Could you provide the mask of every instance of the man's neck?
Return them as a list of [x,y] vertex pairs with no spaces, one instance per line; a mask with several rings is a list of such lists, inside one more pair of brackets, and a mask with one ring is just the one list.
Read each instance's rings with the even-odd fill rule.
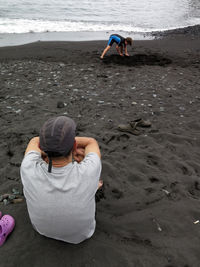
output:
[[[52,158],[52,166],[57,168],[66,166],[67,165],[72,162],[72,155],[68,156],[70,157],[64,157]],[[49,163],[49,161],[48,157],[46,157],[42,159],[47,163]]]

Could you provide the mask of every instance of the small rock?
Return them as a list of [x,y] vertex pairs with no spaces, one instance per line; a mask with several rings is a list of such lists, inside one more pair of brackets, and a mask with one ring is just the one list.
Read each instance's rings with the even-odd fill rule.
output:
[[17,197],[13,194],[10,194],[8,198],[10,200],[12,200],[16,198]]
[[12,192],[14,195],[19,195],[20,193],[18,189],[14,188],[13,187]]
[[59,101],[57,103],[57,108],[64,108],[65,104],[63,103],[65,102]]
[[17,198],[19,199],[13,199],[12,201],[14,204],[19,203],[20,203],[24,200],[21,198]]
[[4,205],[8,205],[10,202],[9,203],[8,199],[4,199],[3,202]]

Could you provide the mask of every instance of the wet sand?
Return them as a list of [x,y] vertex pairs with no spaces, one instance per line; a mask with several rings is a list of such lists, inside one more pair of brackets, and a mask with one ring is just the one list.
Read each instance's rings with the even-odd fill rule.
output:
[[[133,47],[129,50],[130,58],[119,57],[113,47],[102,62],[99,58],[106,41],[76,42],[39,42],[20,46],[0,48],[0,120],[1,124],[0,139],[0,194],[9,193],[15,188],[20,190],[19,197],[23,198],[19,170],[25,148],[30,138],[37,135],[42,124],[49,117],[64,114],[73,118],[77,123],[77,135],[82,136],[91,136],[97,139],[101,148],[102,154],[104,189],[97,194],[97,227],[94,236],[89,240],[77,245],[73,245],[43,237],[34,231],[29,220],[25,200],[21,203],[5,205],[0,201],[0,209],[3,213],[13,215],[16,221],[16,227],[0,251],[1,267],[53,266],[92,267],[120,267],[187,266],[194,267],[200,264],[199,244],[200,232],[200,165],[200,93],[200,36],[198,31],[172,32],[160,39],[145,41],[135,41]],[[153,125],[148,128],[138,128],[141,132],[138,136],[119,131],[117,126],[139,118],[148,119]]]

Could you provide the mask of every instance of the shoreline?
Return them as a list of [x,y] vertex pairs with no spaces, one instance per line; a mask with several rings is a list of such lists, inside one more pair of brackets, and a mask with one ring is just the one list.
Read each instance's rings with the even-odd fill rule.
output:
[[[46,32],[42,33],[34,33],[4,34],[0,34],[0,47],[12,46],[16,46],[26,44],[43,41],[47,42],[56,41],[60,42],[63,41],[75,42],[88,41],[97,41],[102,40],[107,41],[109,37],[113,32]],[[118,33],[124,36],[129,36],[130,34],[132,38],[136,40],[150,40],[154,38],[154,37],[149,34],[137,33],[131,34],[124,32],[122,32]]]
[[[26,44],[43,41],[46,42],[51,41],[49,42],[57,41],[59,42],[64,41],[76,42],[87,41],[95,41],[104,40],[104,41],[108,40],[109,36],[115,32],[108,32],[55,32],[33,33],[12,33],[0,34],[0,47],[13,46],[23,45]],[[151,40],[166,37],[172,36],[183,35],[198,36],[200,33],[200,25],[196,25],[192,26],[184,27],[171,30],[161,31],[155,31],[144,33],[141,32],[139,33],[118,32],[123,36],[129,36],[138,41],[147,40]]]

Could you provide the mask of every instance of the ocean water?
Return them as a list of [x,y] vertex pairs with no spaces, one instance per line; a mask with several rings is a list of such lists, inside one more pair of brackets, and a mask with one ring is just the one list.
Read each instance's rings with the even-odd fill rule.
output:
[[200,0],[125,0],[121,1],[109,0],[36,0],[0,0],[0,33],[28,33],[33,32],[37,33],[46,32],[83,32],[114,31],[118,32],[120,31],[132,33],[136,32],[140,32],[144,33],[154,31],[172,29],[200,24]]

